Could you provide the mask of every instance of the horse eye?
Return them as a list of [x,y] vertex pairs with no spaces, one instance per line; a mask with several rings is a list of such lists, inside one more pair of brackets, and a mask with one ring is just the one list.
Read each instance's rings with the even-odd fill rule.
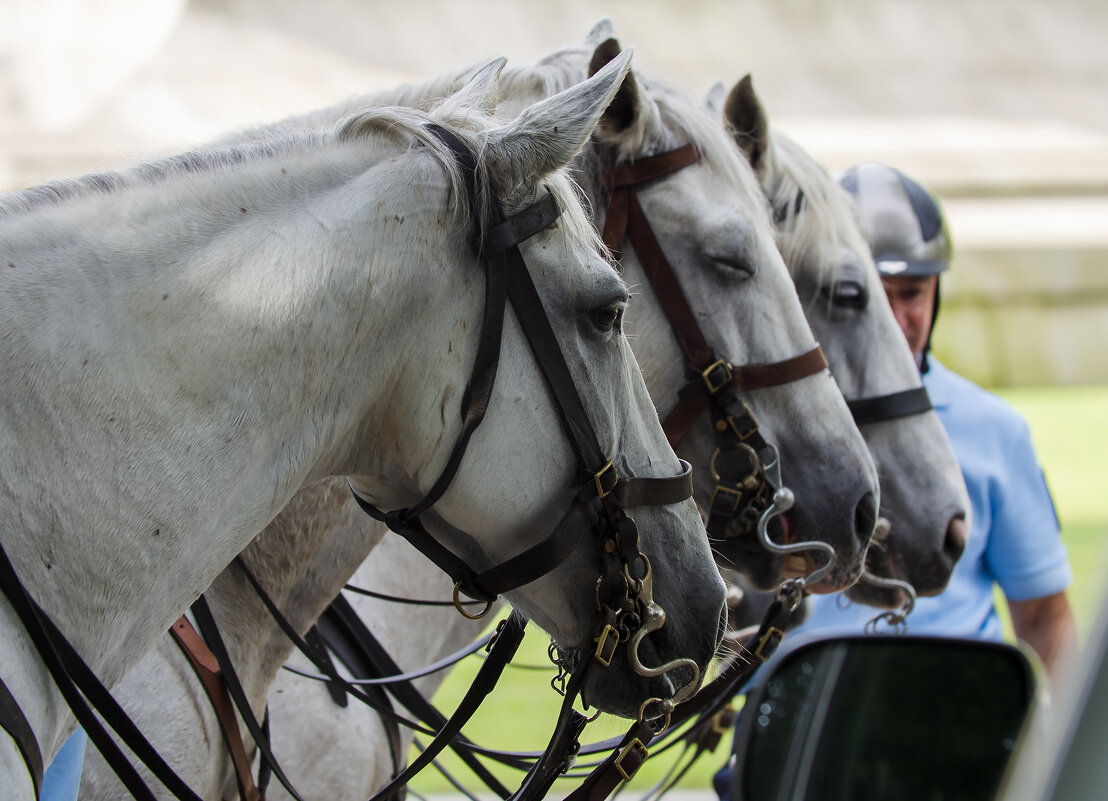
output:
[[731,273],[735,273],[744,278],[753,276],[755,273],[755,269],[749,262],[744,259],[735,257],[729,257],[709,256],[713,264],[722,269]]
[[834,283],[830,289],[824,288],[823,294],[830,296],[831,303],[836,307],[841,308],[860,310],[866,308],[868,301],[868,292],[864,285],[859,282],[851,280],[841,280]]
[[594,326],[601,331],[619,330],[621,326],[623,313],[623,307],[613,304],[608,306],[592,310],[589,314],[589,317]]

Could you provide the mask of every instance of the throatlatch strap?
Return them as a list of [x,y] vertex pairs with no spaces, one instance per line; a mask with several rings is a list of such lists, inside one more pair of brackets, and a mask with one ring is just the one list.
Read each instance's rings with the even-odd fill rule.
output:
[[857,425],[864,425],[924,413],[933,410],[926,388],[921,386],[916,388],[880,396],[849,401],[848,406]]

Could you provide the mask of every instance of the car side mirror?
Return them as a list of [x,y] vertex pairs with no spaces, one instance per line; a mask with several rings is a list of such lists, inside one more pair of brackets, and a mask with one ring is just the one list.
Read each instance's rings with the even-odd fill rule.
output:
[[734,745],[736,760],[731,782],[731,801],[853,801],[870,798],[915,801],[994,799],[1034,694],[1034,674],[1028,658],[1016,647],[991,642],[897,635],[805,639],[781,651],[769,663],[741,712]]

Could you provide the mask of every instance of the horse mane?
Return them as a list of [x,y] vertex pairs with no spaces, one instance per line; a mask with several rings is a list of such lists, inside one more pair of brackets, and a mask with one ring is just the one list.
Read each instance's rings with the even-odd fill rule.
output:
[[[836,256],[837,246],[845,247],[862,258],[864,264],[870,260],[869,248],[863,237],[854,207],[845,193],[823,166],[793,140],[777,131],[772,131],[773,150],[776,168],[768,178],[765,191],[773,208],[783,217],[778,227],[777,242],[789,271],[795,276],[804,268],[815,269],[821,286],[834,281],[841,262]],[[803,213],[797,213],[796,200],[803,193]],[[815,254],[814,261],[808,257]]]
[[[54,181],[0,196],[0,218],[95,195],[104,195],[169,179],[176,175],[203,173],[335,142],[362,142],[375,136],[396,141],[400,146],[417,147],[432,155],[443,169],[455,201],[451,207],[455,223],[476,215],[480,237],[491,223],[489,185],[512,187],[501,199],[510,208],[537,198],[537,191],[520,197],[518,180],[483,159],[488,131],[498,120],[473,109],[451,108],[448,98],[473,69],[445,73],[426,84],[412,84],[351,101],[317,114],[312,113],[227,137],[191,151],[121,169]],[[554,194],[562,213],[560,221],[603,253],[596,231],[579,207],[584,196],[568,182],[548,179],[542,185]],[[478,208],[471,210],[462,170],[452,152],[426,126],[430,121],[445,125],[478,156],[479,185]],[[407,101],[410,105],[369,105],[373,100],[396,103]],[[345,107],[350,113],[334,115]]]
[[[614,159],[618,161],[644,157],[679,147],[691,141],[696,144],[702,159],[715,171],[741,187],[747,198],[765,207],[765,214],[750,216],[757,225],[765,225],[765,235],[772,235],[772,220],[764,193],[747,161],[737,151],[733,142],[716,117],[686,95],[664,82],[643,76],[636,68],[632,73],[651,103],[637,112],[655,117],[649,124],[634,126],[634,134],[621,135],[615,145]],[[501,93],[505,95],[546,96],[562,91],[586,78],[589,63],[595,48],[589,44],[560,49],[531,64],[506,66],[500,76]],[[594,203],[602,200],[606,188],[587,184],[604,173],[614,155],[606,148],[598,148],[594,136],[579,158],[579,168],[574,171],[576,179],[585,184],[586,193]]]
[[296,134],[286,133],[264,141],[239,142],[234,145],[218,148],[205,147],[121,169],[91,174],[76,178],[66,178],[0,195],[0,217],[31,211],[35,209],[95,195],[109,194],[135,186],[154,183],[176,175],[199,173],[229,167],[291,151],[298,147],[322,143],[324,136],[317,134],[310,136],[303,131]]

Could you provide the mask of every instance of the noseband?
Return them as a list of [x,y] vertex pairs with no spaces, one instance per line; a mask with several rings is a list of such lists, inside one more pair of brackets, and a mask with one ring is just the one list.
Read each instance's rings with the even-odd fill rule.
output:
[[848,405],[856,424],[860,426],[925,413],[933,409],[926,388],[922,385],[915,388],[883,395],[849,401]]
[[[461,405],[462,428],[442,474],[422,499],[409,508],[385,513],[354,493],[362,509],[403,536],[455,580],[455,601],[461,610],[460,593],[490,603],[500,594],[522,586],[550,572],[586,542],[590,533],[596,538],[602,568],[596,591],[597,612],[595,660],[607,667],[621,642],[635,643],[628,660],[638,672],[693,667],[692,689],[699,684],[699,671],[691,660],[677,660],[657,668],[645,668],[637,658],[637,631],[648,621],[656,622],[665,615],[650,596],[650,564],[640,549],[636,524],[624,511],[624,506],[658,506],[678,503],[692,497],[691,466],[683,461],[679,476],[621,478],[599,443],[518,245],[553,224],[560,214],[553,195],[549,195],[505,219],[496,198],[490,198],[492,225],[475,249],[485,267],[486,287],[481,332],[473,368]],[[480,574],[435,539],[419,520],[440,499],[453,480],[470,439],[487,410],[498,367],[505,309],[509,300],[546,381],[577,462],[577,488],[569,511],[546,539]],[[474,153],[452,132],[433,124],[427,127],[451,152],[462,169],[471,210],[480,210],[480,174]]]
[[[710,464],[716,483],[709,505],[707,531],[717,541],[754,531],[765,520],[784,512],[788,507],[774,501],[775,493],[782,488],[776,448],[764,439],[752,412],[736,393],[788,384],[820,372],[829,366],[819,345],[799,355],[783,361],[735,367],[709,347],[678,280],[639,203],[635,189],[643,183],[667,176],[698,162],[700,154],[693,143],[609,170],[604,183],[610,190],[602,238],[615,259],[620,259],[624,238],[631,243],[684,355],[687,383],[678,393],[679,400],[662,425],[672,446],[676,447],[705,409],[710,409],[717,448]],[[735,517],[738,516],[739,532],[732,534]]]

